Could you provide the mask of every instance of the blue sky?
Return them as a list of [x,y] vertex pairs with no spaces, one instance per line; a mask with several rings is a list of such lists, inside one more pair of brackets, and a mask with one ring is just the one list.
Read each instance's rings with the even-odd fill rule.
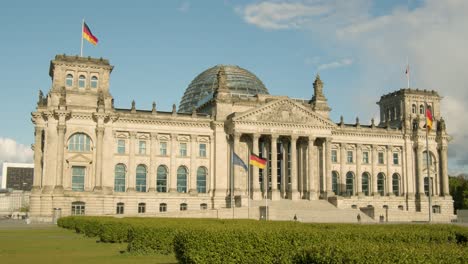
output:
[[57,54],[80,54],[81,22],[83,17],[100,42],[96,47],[85,42],[83,55],[108,58],[115,67],[111,77],[111,92],[115,99],[115,107],[129,107],[134,98],[138,109],[150,109],[152,101],[156,101],[159,110],[170,110],[173,103],[178,104],[187,86],[196,75],[215,64],[236,64],[253,72],[264,82],[271,94],[310,99],[312,95],[312,83],[318,71],[325,84],[324,91],[332,108],[331,118],[337,123],[341,114],[351,124],[358,115],[363,123],[379,115],[376,103],[381,95],[407,86],[404,71],[407,56],[412,66],[412,87],[438,90],[444,97],[442,113],[446,118],[449,131],[453,137],[450,156],[450,171],[456,173],[468,171],[468,127],[466,118],[459,114],[468,110],[464,103],[468,99],[466,69],[468,39],[466,33],[468,1],[460,0],[437,1],[433,0],[374,0],[222,1],[82,1],[78,2],[58,1],[11,1],[2,4],[0,11],[0,28],[3,34],[0,44],[0,86],[3,90],[3,99],[0,105],[0,161],[29,161],[32,157],[29,147],[33,142],[33,127],[30,121],[30,112],[34,111],[38,90],[48,91],[51,83],[48,73],[50,60]]

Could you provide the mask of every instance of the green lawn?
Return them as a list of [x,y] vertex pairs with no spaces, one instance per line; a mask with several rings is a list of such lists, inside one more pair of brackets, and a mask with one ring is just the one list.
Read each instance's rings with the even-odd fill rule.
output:
[[166,256],[161,255],[147,256],[135,256],[124,252],[126,249],[127,244],[118,244],[102,243],[96,242],[97,238],[88,238],[73,231],[62,229],[55,226],[42,226],[36,227],[26,226],[22,227],[0,228],[0,263],[6,263],[10,264],[19,263],[46,263],[50,264],[73,263],[84,263],[88,264],[97,263],[101,264],[106,263],[178,263],[174,255]]

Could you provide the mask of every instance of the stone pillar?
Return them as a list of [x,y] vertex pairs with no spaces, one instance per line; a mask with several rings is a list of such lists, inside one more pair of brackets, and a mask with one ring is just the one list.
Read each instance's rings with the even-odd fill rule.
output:
[[272,184],[271,199],[274,200],[279,200],[280,198],[280,192],[278,191],[277,184],[278,184],[277,179],[278,175],[277,174],[277,142],[278,136],[274,134],[272,135],[271,136],[271,170]]
[[283,138],[281,141],[281,150],[282,160],[280,165],[281,167],[281,179],[280,192],[281,196],[283,199],[286,198],[287,194],[286,196],[288,182],[287,181],[287,151],[288,153],[287,143]]
[[421,196],[425,196],[424,187],[424,176],[425,176],[423,172],[423,151],[425,150],[422,144],[418,143],[417,146],[416,150],[417,160],[417,169],[418,181],[417,186],[418,194]]
[[58,139],[57,148],[57,159],[56,178],[56,182],[54,190],[54,192],[63,192],[63,173],[64,151],[64,137],[66,126],[63,124],[59,123],[57,126]]
[[374,196],[380,196],[377,189],[377,177],[378,171],[377,172],[378,153],[378,146],[376,145],[372,145],[372,192]]
[[[346,176],[345,165],[347,162],[347,156],[346,149],[347,145],[345,143],[341,143],[340,146],[340,173],[338,181],[338,191],[337,195],[343,195],[346,191]],[[327,156],[327,160],[328,162],[331,158],[331,154]],[[328,176],[331,177],[331,174]]]
[[132,131],[128,134],[130,134],[129,143],[129,158],[128,173],[128,177],[127,192],[135,192],[136,179],[136,175],[135,154],[136,134],[137,133]]
[[[240,195],[241,193],[241,189],[240,187],[241,185],[239,168],[241,167],[232,165],[233,167],[234,188],[234,194],[236,195]],[[241,134],[237,132],[234,132],[233,137],[233,152],[239,155],[239,145]]]
[[405,175],[402,179],[402,183],[404,177],[406,184],[405,188],[403,188],[403,192],[406,192],[408,199],[414,199],[415,195],[415,189],[416,191],[415,185],[416,179],[414,173],[414,159],[413,157],[414,153],[412,143],[410,136],[406,135],[405,138],[405,146],[404,150],[405,156],[405,163],[403,163],[403,167],[405,170]]
[[299,197],[298,186],[298,178],[297,157],[297,136],[292,135],[291,138],[291,185],[290,194],[289,196],[291,200],[297,200],[301,197]]
[[150,178],[149,181],[149,187],[148,192],[155,192],[156,190],[156,182],[157,172],[156,161],[156,157],[158,154],[157,148],[158,144],[158,133],[151,133],[150,138],[151,142],[150,143],[150,170],[148,174]]
[[95,170],[96,168],[95,175],[95,185],[93,190],[96,191],[102,191],[102,170],[103,150],[103,138],[105,130],[105,127],[99,125],[96,129],[97,138],[96,151],[96,159]]
[[325,155],[324,162],[324,166],[325,170],[324,175],[327,184],[326,189],[327,189],[326,193],[326,197],[330,197],[335,195],[334,194],[332,190],[332,184],[331,165],[331,138],[326,138],[324,142],[325,146],[324,157]]
[[388,145],[387,148],[387,188],[387,195],[392,196],[394,196],[393,192],[393,188],[392,179],[393,175],[392,175],[390,167],[393,162],[393,157],[392,146]]
[[[258,168],[254,166],[249,166],[252,171],[252,186],[253,190],[252,199],[255,200],[261,200],[262,198],[259,181],[259,168]],[[260,154],[259,153],[259,134],[253,134],[252,137],[252,153],[256,155]]]
[[316,200],[317,198],[317,188],[316,190],[317,182],[316,175],[313,173],[315,172],[314,167],[318,165],[314,163],[317,160],[315,156],[316,153],[314,147],[315,137],[309,136],[308,141],[308,146],[307,173],[308,171],[307,176],[309,180],[308,194],[309,200]]
[[442,187],[441,189],[442,191],[441,195],[446,196],[450,196],[449,189],[449,181],[448,176],[447,161],[448,163],[447,157],[447,153],[448,149],[446,145],[444,145],[440,147],[440,157],[441,171],[440,171]]
[[34,170],[33,185],[32,190],[33,192],[40,191],[41,187],[42,173],[42,147],[43,149],[42,143],[42,139],[43,127],[37,127],[36,125],[35,129],[35,133],[34,154]]
[[[189,172],[190,172],[188,176],[189,178],[189,193],[194,194],[198,193],[197,192],[197,172],[198,168],[196,166],[196,161],[195,159],[197,155],[197,140],[196,142],[197,136],[195,135],[190,135],[191,142],[190,147],[190,167]],[[233,165],[235,169],[235,167],[233,164],[232,167]]]
[[170,143],[171,147],[169,151],[170,151],[170,172],[168,176],[168,180],[169,192],[173,193],[177,192],[177,178],[176,157],[176,153],[177,153],[176,149],[177,134],[171,134],[171,141]]
[[356,173],[355,178],[356,176],[357,194],[359,196],[364,196],[364,194],[362,190],[362,173],[361,169],[362,157],[362,146],[361,144],[357,144],[356,149]]

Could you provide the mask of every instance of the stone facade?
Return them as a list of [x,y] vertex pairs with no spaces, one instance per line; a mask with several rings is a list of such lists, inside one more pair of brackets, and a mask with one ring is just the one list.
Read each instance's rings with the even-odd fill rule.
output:
[[[178,214],[187,210],[187,216],[196,217],[207,215],[214,217],[234,203],[241,209],[266,197],[272,202],[281,200],[326,201],[342,209],[357,208],[366,213],[370,207],[374,215],[386,214],[389,221],[413,221],[427,218],[429,181],[427,175],[431,176],[434,221],[450,221],[453,217],[453,201],[448,192],[447,157],[448,136],[440,112],[440,96],[434,91],[404,89],[382,96],[378,104],[381,110],[381,124],[362,125],[357,118],[356,124],[334,123],[329,118],[330,108],[324,93],[324,85],[318,76],[314,83],[314,94],[310,100],[292,99],[286,96],[269,95],[262,82],[246,70],[219,65],[199,75],[186,91],[183,101],[185,108],[177,112],[175,105],[171,112],[158,111],[154,102],[152,110],[137,110],[133,101],[131,109],[115,109],[109,89],[110,74],[113,68],[107,60],[63,55],[57,55],[51,63],[52,86],[46,97],[40,93],[36,112],[31,113],[35,128],[34,161],[34,179],[31,200],[31,215],[37,219],[51,219],[55,208],[61,208],[62,215],[78,214],[95,215],[159,215]],[[232,151],[247,163],[251,152],[269,160],[264,170],[249,166],[249,173],[240,166],[230,167]],[[426,164],[426,131],[423,127],[424,121],[425,101],[433,108],[434,126],[428,135],[429,155],[429,173]],[[209,85],[209,89],[201,89],[199,85]],[[249,89],[249,85],[258,85],[253,89]]]

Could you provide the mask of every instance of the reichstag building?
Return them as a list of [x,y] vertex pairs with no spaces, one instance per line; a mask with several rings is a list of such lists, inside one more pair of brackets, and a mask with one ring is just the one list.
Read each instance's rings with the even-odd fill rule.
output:
[[[35,131],[34,156],[34,177],[30,205],[30,216],[38,221],[48,221],[55,216],[80,215],[247,218],[257,219],[286,220],[294,216],[305,222],[325,222],[356,221],[356,214],[368,221],[425,221],[431,209],[434,221],[450,221],[453,217],[453,200],[449,193],[447,166],[447,145],[450,138],[440,111],[441,96],[436,92],[416,89],[402,89],[382,96],[377,103],[380,109],[380,122],[370,124],[335,122],[331,120],[324,82],[316,75],[310,99],[292,99],[285,95],[270,95],[264,84],[252,73],[238,66],[217,65],[202,72],[189,84],[178,106],[174,105],[172,111],[159,111],[154,102],[151,110],[136,109],[135,102],[129,109],[115,108],[109,83],[113,67],[107,59],[58,55],[50,62],[51,89],[45,94],[40,92],[36,110],[32,114]],[[251,152],[267,160],[266,168],[231,166],[232,153],[236,153],[247,165]],[[425,101],[431,106],[434,118],[434,127],[428,136],[429,146],[426,150]],[[429,194],[433,207],[429,209]]]

